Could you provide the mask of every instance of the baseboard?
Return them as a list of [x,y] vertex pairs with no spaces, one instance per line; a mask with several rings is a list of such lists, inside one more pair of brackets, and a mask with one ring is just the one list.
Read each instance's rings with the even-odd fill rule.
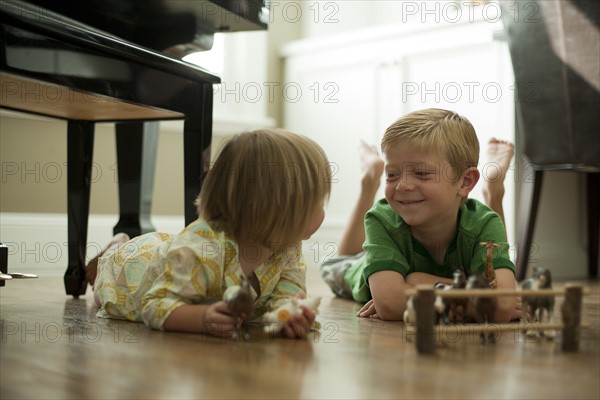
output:
[[[8,259],[9,271],[18,272],[28,272],[40,275],[61,275],[65,272],[68,261],[67,214],[35,214],[13,213],[0,213],[0,241],[8,247]],[[86,255],[87,259],[96,255],[112,236],[112,231],[118,220],[117,215],[91,215],[88,224],[88,241]],[[177,232],[184,227],[184,217],[172,216],[158,216],[151,219],[156,230],[170,232]]]
[[[46,214],[0,213],[0,241],[8,247],[8,258],[9,272],[27,272],[41,275],[63,275],[66,269],[68,256],[67,237],[67,214]],[[534,251],[530,265],[544,265],[552,270],[553,278],[557,280],[582,279],[587,278],[587,265],[586,252],[582,249],[572,249],[568,252],[561,251],[565,247],[559,242],[554,242]],[[339,247],[339,242],[345,223],[342,219],[326,219],[318,231],[309,239],[303,243],[303,255],[308,266],[313,267],[336,254]],[[96,255],[112,236],[112,230],[118,219],[117,215],[91,215],[88,224],[88,242],[86,255],[87,259]],[[152,218],[152,223],[156,230],[171,233],[179,232],[184,226],[184,218],[180,216],[157,216]]]
[[[42,276],[50,276],[63,275],[66,269],[68,256],[67,237],[67,214],[44,214],[0,213],[0,241],[8,247],[8,259],[9,271],[33,273]],[[545,266],[551,269],[555,280],[585,279],[587,275],[587,262],[585,250],[572,249],[568,253],[560,250],[565,247],[557,242],[536,251],[531,263]],[[345,221],[326,219],[320,229],[309,239],[303,243],[304,258],[309,268],[313,268],[337,253]],[[93,215],[89,217],[88,232],[87,259],[94,257],[112,236],[112,230],[118,219],[117,215]],[[183,216],[157,216],[152,218],[152,222],[157,231],[173,233],[179,232],[184,226]]]
[[[0,213],[0,241],[8,247],[8,259],[9,271],[34,273],[43,276],[61,275],[65,272],[68,260],[67,231],[67,214],[36,214],[14,213]],[[324,223],[317,233],[303,244],[303,250],[306,262],[312,264],[318,264],[326,258],[334,255],[337,250],[342,224],[338,221]],[[112,236],[112,230],[118,219],[117,215],[91,215],[88,224],[88,241],[86,255],[87,260],[96,255]],[[184,226],[184,218],[180,216],[157,216],[152,218],[152,223],[157,231],[173,233],[179,232]]]

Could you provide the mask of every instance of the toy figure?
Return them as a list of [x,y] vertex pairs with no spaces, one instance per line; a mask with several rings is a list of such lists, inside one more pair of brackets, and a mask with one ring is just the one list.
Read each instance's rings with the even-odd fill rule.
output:
[[[435,298],[434,306],[435,314],[435,323],[436,325],[441,323],[448,324],[449,320],[447,317],[447,305],[446,303],[447,299],[444,299],[442,296],[438,295]],[[439,290],[450,290],[453,286],[439,282],[434,285],[434,289]]]
[[[462,307],[462,313],[465,314],[468,303],[468,298],[454,297],[443,298],[437,295],[435,304],[436,310],[440,315],[444,324],[457,323],[457,311],[459,307]],[[435,285],[436,289],[448,290],[457,289],[465,289],[467,281],[464,271],[458,268],[453,271],[453,283],[450,285],[439,283]]]
[[407,299],[406,308],[403,314],[403,320],[405,324],[414,324],[416,320],[416,314],[414,308],[414,304],[412,295]]
[[[551,296],[523,296],[522,300],[523,306],[523,316],[524,322],[529,323],[536,320],[540,323],[552,323],[555,298]],[[526,280],[522,285],[522,289],[529,289],[533,290],[548,289],[552,289],[552,280],[550,270],[537,266],[533,268],[533,274],[532,278]],[[540,335],[551,339],[555,336],[555,332],[551,330],[545,332],[540,330]],[[525,333],[529,336],[533,336],[537,334],[534,330],[529,330]]]
[[[249,339],[249,329],[248,320],[252,313],[254,306],[254,297],[248,278],[244,277],[241,281],[241,285],[236,285],[228,287],[223,294],[223,298],[234,317],[241,324],[240,328],[245,339]],[[233,332],[233,339],[237,341],[237,330]]]
[[295,316],[302,315],[302,311],[301,306],[305,306],[317,314],[318,314],[318,308],[321,301],[321,297],[304,299],[293,298],[287,303],[281,306],[275,310],[264,314],[262,320],[265,325],[263,330],[267,333],[277,333]]
[[[481,297],[475,296],[470,298],[470,303],[476,323],[489,323],[494,322],[494,316],[497,306],[497,299],[494,297]],[[479,273],[470,276],[467,282],[466,289],[489,289],[490,287],[486,277]],[[493,343],[496,341],[495,332],[490,332],[487,337],[487,341]],[[480,333],[481,342],[485,344],[486,338],[484,332]]]
[[[438,294],[435,298],[434,307],[436,318],[435,324],[442,322],[447,325],[451,322],[456,324],[457,320],[457,315],[456,311],[458,307],[462,307],[462,312],[465,313],[468,302],[468,298],[450,297],[445,298]],[[434,289],[438,290],[465,289],[466,283],[466,277],[464,271],[458,268],[453,271],[453,284],[447,284],[438,281],[434,286]],[[414,324],[416,320],[414,306],[413,297],[411,296],[407,299],[406,308],[403,315],[403,321],[407,324]]]
[[497,286],[496,277],[493,265],[493,253],[494,249],[499,249],[500,245],[491,240],[487,240],[489,241],[479,243],[482,247],[486,247],[486,259],[485,276],[489,284],[489,288],[495,289]]
[[[440,295],[436,295],[434,304],[435,316],[435,324],[445,323],[445,325],[449,324],[449,305],[452,298],[445,298]],[[453,288],[453,284],[449,284],[438,282],[434,285],[434,289],[444,291],[449,290]]]

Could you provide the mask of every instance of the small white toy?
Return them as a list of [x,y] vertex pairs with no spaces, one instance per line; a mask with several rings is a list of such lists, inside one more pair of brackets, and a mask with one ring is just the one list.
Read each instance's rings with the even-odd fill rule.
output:
[[414,297],[410,296],[407,301],[406,306],[406,308],[403,314],[403,320],[405,324],[409,324],[414,325],[416,320],[416,314],[414,309],[413,298]]
[[261,321],[265,324],[264,329],[265,333],[271,333],[275,334],[281,331],[286,324],[295,316],[302,315],[302,311],[301,306],[305,306],[312,311],[318,314],[318,308],[321,301],[321,297],[316,297],[305,299],[293,298],[287,303],[286,303],[275,310],[264,314]]

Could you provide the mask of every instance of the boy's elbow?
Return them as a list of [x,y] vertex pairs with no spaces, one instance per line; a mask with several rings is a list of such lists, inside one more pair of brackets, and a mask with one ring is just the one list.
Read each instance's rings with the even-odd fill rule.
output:
[[511,315],[507,310],[498,309],[496,312],[495,317],[495,322],[498,323],[507,323],[511,321],[512,320]]
[[509,297],[504,298],[497,302],[497,308],[494,316],[496,323],[507,323],[513,320],[520,318],[520,312],[518,312],[516,308],[517,300]]
[[390,321],[398,321],[402,320],[405,308],[405,304],[394,303],[387,301],[375,301],[375,307],[377,314],[381,320]]

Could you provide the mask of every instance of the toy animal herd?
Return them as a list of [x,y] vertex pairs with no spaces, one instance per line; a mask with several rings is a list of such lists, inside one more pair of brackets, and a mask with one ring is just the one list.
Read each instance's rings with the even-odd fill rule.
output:
[[[446,297],[438,294],[435,299],[434,306],[436,323],[446,325],[461,322],[474,322],[482,324],[494,323],[494,316],[497,306],[497,301],[496,297],[471,295]],[[453,280],[451,284],[438,283],[434,286],[438,293],[459,289],[473,290],[480,289],[496,289],[496,279],[492,261],[493,250],[500,246],[491,241],[480,243],[486,250],[486,265],[483,273],[473,273],[468,278],[463,270],[457,268],[453,273]],[[225,291],[223,299],[228,305],[234,316],[239,322],[242,334],[245,339],[249,339],[249,320],[253,310],[254,302],[254,296],[248,280],[242,277],[240,285],[230,287]],[[293,299],[276,310],[265,314],[260,321],[265,333],[276,333],[295,315],[302,312],[300,306],[304,305],[317,312],[320,301],[319,297],[312,299]],[[523,322],[529,323],[535,321],[542,323],[551,323],[554,309],[554,297],[550,295],[546,296],[522,296]],[[532,277],[523,283],[522,290],[540,290],[553,288],[550,270],[540,267],[534,267]],[[404,322],[408,324],[415,324],[416,318],[413,297],[409,297],[404,315]],[[496,342],[495,333],[491,332],[487,336],[481,333],[480,337],[482,342]],[[553,331],[539,332],[530,331],[527,335],[544,335],[548,337],[553,337]],[[234,339],[238,338],[239,333],[235,332]],[[466,314],[470,316],[468,321]]]
[[[435,299],[434,306],[435,323],[446,325],[461,322],[474,322],[482,324],[494,323],[494,316],[497,306],[497,297],[483,296],[445,297],[438,294]],[[452,284],[438,283],[434,286],[438,293],[458,289],[496,289],[496,279],[492,261],[493,250],[499,247],[496,243],[489,241],[480,243],[486,250],[486,266],[483,273],[479,272],[471,274],[468,278],[462,269],[456,269],[453,273],[453,280]],[[541,323],[552,323],[554,307],[554,296],[537,296],[522,296],[522,321],[528,324],[534,321]],[[552,289],[551,273],[548,269],[536,266],[533,270],[533,274],[531,278],[522,283],[522,290],[531,290]],[[404,314],[404,322],[408,324],[415,324],[416,316],[412,296],[407,303],[407,308]],[[538,335],[550,338],[554,337],[554,331],[536,331],[530,330],[525,333],[529,336]],[[488,332],[487,337],[481,332],[480,337],[482,343],[487,341],[492,342],[496,340],[494,332]]]

